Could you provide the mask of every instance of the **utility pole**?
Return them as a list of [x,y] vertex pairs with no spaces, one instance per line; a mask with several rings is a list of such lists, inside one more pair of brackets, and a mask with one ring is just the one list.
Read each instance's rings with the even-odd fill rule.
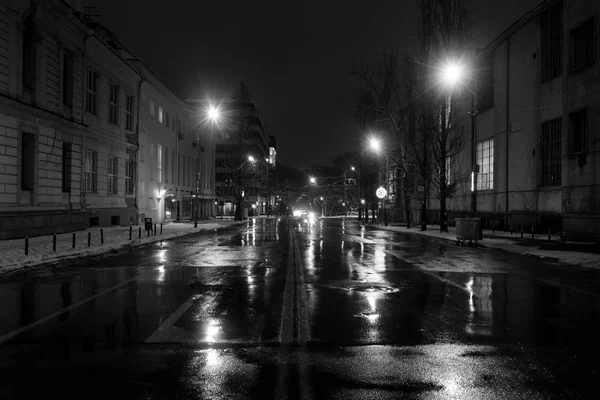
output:
[[347,216],[347,174],[345,170],[344,173],[344,212],[345,210],[344,216]]

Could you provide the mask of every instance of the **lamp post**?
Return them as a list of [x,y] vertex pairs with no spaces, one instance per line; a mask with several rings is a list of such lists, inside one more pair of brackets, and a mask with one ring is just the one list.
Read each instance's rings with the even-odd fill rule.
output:
[[[199,197],[199,187],[200,169],[199,146],[200,148],[199,137],[197,133],[196,142],[196,165],[195,196],[195,200],[193,203],[193,207],[195,220],[194,223],[194,227],[197,228],[198,222],[198,214],[199,208],[197,204]],[[220,113],[219,109],[211,105],[210,105],[206,113],[208,119],[211,123],[211,139],[213,134],[214,124],[218,121],[220,117]]]

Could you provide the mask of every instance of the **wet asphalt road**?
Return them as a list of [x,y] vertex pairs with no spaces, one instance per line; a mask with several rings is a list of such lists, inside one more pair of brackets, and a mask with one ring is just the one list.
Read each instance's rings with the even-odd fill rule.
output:
[[600,273],[492,250],[457,247],[449,242],[376,229],[340,219],[321,220],[308,227],[291,219],[254,219],[244,226],[215,233],[201,233],[124,253],[0,281],[0,399],[58,398],[81,399],[249,399],[384,399],[407,398],[432,399],[504,399],[597,398],[600,333]]

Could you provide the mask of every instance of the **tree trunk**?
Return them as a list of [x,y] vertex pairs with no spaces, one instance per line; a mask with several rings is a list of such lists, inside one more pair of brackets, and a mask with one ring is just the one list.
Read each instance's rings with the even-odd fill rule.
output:
[[446,99],[444,99],[444,103],[442,111],[442,121],[440,142],[439,157],[438,161],[440,166],[439,186],[440,216],[440,232],[448,232],[448,228],[446,224],[446,199],[447,195],[446,184],[446,157],[447,153],[446,149],[447,141],[447,107]]
[[[404,201],[406,217],[407,225],[407,229],[411,228],[411,224],[410,205],[410,199],[409,194],[407,189],[406,188],[403,190],[404,194]],[[406,180],[405,178],[405,182],[406,184]]]

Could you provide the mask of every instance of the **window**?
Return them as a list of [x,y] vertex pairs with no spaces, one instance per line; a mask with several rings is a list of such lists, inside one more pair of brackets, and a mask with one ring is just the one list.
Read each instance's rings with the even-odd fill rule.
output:
[[37,40],[38,36],[33,16],[29,16],[24,22],[23,43],[23,51],[22,55],[23,67],[23,79],[22,83],[25,88],[30,89],[34,89],[37,75]]
[[62,86],[62,96],[63,104],[69,106],[73,106],[73,93],[74,71],[74,58],[69,52],[65,51],[63,53],[63,63]]
[[169,183],[169,171],[170,173],[169,164],[169,153],[168,148],[165,148],[165,164],[164,173],[165,183]]
[[108,157],[108,193],[113,194],[118,194],[118,179],[117,175],[118,167],[118,159],[115,157]]
[[540,140],[541,166],[541,186],[556,186],[561,184],[561,127],[562,119],[561,117],[548,121],[542,123]]
[[175,132],[176,128],[175,116],[172,116],[172,120],[171,127],[174,132]]
[[35,169],[36,135],[32,133],[23,132],[22,136],[21,151],[21,190],[33,190],[35,175]]
[[167,112],[165,112],[165,124],[168,129],[169,126],[169,113]]
[[154,101],[150,101],[150,116],[153,117],[155,116],[155,105]]
[[91,70],[87,70],[86,95],[86,111],[95,115],[98,115],[98,85],[99,75],[97,71]]
[[135,162],[133,161],[127,161],[125,165],[125,192],[129,195],[134,194],[135,171]]
[[583,110],[576,111],[569,114],[569,136],[570,152],[573,153],[583,152],[587,150],[587,136],[588,131],[587,114],[587,109],[581,109]]
[[119,116],[118,117],[119,99],[119,88],[117,85],[109,84],[109,122],[113,124],[118,124],[118,120]]
[[570,70],[577,70],[593,63],[595,59],[595,50],[594,30],[595,18],[590,19],[574,29],[570,33]]
[[71,192],[71,167],[72,151],[72,147],[71,143],[63,143],[62,150],[62,192]]
[[140,162],[143,163],[145,162],[145,153],[146,149],[144,144],[142,144],[141,146],[140,144],[140,149],[139,154]]
[[126,123],[125,128],[130,131],[133,131],[134,111],[134,96],[127,95],[126,98]]
[[163,123],[163,111],[162,107],[159,106],[158,109],[158,121],[159,123]]
[[483,65],[478,72],[479,77],[476,83],[476,107],[478,112],[483,112],[493,107],[494,105],[494,63],[493,54],[489,54],[483,61]]
[[493,185],[494,179],[493,180],[494,160],[494,141],[493,140],[484,141],[477,144],[476,155],[477,153],[477,163],[479,166],[479,172],[477,175],[477,190],[489,190],[493,189]]
[[541,27],[541,82],[544,83],[562,75],[562,35],[563,31],[562,24],[562,0],[542,13],[540,17]]
[[84,166],[85,174],[84,191],[93,193],[97,192],[97,153],[89,150],[85,150],[84,155],[84,160],[85,164]]
[[157,146],[157,181],[160,183],[162,180],[162,147],[159,143]]

